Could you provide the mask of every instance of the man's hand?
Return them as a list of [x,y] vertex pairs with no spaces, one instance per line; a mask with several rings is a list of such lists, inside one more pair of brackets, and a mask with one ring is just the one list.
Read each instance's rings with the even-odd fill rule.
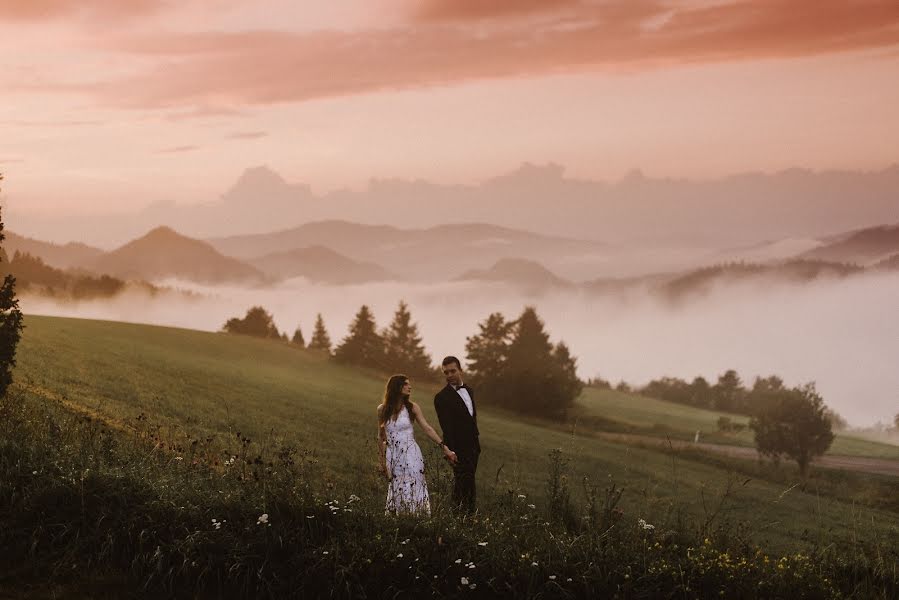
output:
[[444,453],[444,457],[453,465],[457,464],[458,460],[456,453],[448,448],[445,448]]

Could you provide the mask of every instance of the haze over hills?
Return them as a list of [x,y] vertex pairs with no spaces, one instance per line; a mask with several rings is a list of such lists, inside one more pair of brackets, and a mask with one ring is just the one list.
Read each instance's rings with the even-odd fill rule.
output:
[[563,166],[524,164],[511,172],[473,185],[450,185],[393,179],[373,179],[363,191],[340,190],[318,195],[303,183],[290,183],[269,167],[248,168],[217,201],[187,205],[159,202],[136,214],[42,217],[18,208],[12,195],[4,215],[14,230],[53,241],[71,239],[71,231],[91,231],[92,237],[84,242],[105,246],[133,238],[158,223],[167,223],[190,236],[216,238],[253,232],[262,233],[290,226],[324,220],[343,219],[364,224],[390,223],[397,228],[426,228],[439,224],[484,223],[552,235],[621,244],[703,247],[707,250],[761,244],[767,240],[819,238],[843,231],[899,221],[899,165],[876,171],[814,171],[793,169],[770,174],[744,173],[707,181],[656,179],[636,171],[616,182],[578,180],[566,177]]
[[318,245],[269,254],[247,261],[273,279],[286,279],[296,277],[303,277],[311,281],[332,284],[360,284],[379,281],[395,280],[400,279],[376,263],[354,261],[324,246]]
[[808,251],[802,254],[803,258],[843,262],[864,265],[871,264],[889,257],[899,251],[899,224],[869,228],[837,236],[826,245]]
[[456,279],[462,281],[501,282],[513,285],[534,294],[553,289],[565,289],[574,287],[572,283],[559,277],[538,262],[529,260],[508,258],[499,260],[491,268],[469,270]]
[[266,279],[258,269],[232,258],[222,255],[207,243],[184,236],[168,227],[158,227],[145,235],[111,252],[104,254],[83,265],[88,269],[126,279],[140,279],[151,281],[169,278],[177,278],[213,284],[241,282],[246,283],[260,283]]
[[401,279],[424,281],[448,281],[469,270],[478,269],[507,257],[541,261],[553,268],[586,273],[593,272],[591,260],[598,263],[607,260],[609,248],[601,243],[549,236],[484,224],[443,225],[426,229],[404,229],[383,225],[374,226],[340,221],[323,221],[273,233],[210,239],[210,243],[223,254],[243,259],[249,259],[265,254],[290,251],[299,247],[318,245],[327,247],[354,260],[378,263]]
[[63,245],[56,244],[33,239],[19,235],[10,231],[4,231],[5,239],[3,243],[3,247],[10,259],[17,251],[39,257],[47,264],[53,267],[64,269],[79,267],[95,259],[103,254],[103,250],[89,246],[80,242],[69,242]]

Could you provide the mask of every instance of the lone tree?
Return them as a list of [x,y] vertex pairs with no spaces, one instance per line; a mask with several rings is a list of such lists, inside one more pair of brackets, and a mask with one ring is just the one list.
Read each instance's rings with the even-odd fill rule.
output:
[[428,377],[432,375],[431,365],[432,361],[424,348],[417,324],[412,322],[411,314],[405,301],[400,301],[391,324],[383,333],[385,357],[385,363],[391,371],[406,373],[413,376]]
[[312,337],[308,345],[308,349],[325,352],[330,355],[331,351],[332,343],[326,328],[321,314],[319,313],[317,316]]
[[[15,277],[7,273],[0,288],[0,397],[4,396],[9,386],[12,382],[12,370],[15,365],[15,354],[17,345],[20,339],[23,326],[23,316],[18,306],[18,301],[15,294]],[[4,240],[2,217],[0,217],[0,243]],[[0,256],[5,257],[5,254],[0,247]],[[4,178],[0,173],[0,182]]]
[[785,388],[773,389],[764,393],[758,392],[753,400],[755,404],[755,414],[750,421],[749,427],[754,431],[756,447],[760,453],[777,460],[784,455],[796,461],[802,478],[806,477],[810,463],[814,458],[823,454],[830,446],[834,438],[831,422],[822,398],[817,392],[813,383],[790,389]]
[[335,360],[340,363],[375,368],[384,368],[384,340],[378,333],[374,317],[367,305],[363,305],[357,313],[353,322],[350,326],[348,335],[336,349],[334,355]]
[[248,335],[257,337],[278,339],[283,337],[274,324],[272,315],[260,306],[256,306],[249,309],[243,319],[237,318],[231,318],[223,325],[223,330],[229,333]]
[[303,348],[305,347],[305,340],[302,333],[300,326],[297,326],[292,338],[291,341],[292,344]]

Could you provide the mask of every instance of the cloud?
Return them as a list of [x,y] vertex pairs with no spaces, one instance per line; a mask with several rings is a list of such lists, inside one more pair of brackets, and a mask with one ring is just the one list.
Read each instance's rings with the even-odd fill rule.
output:
[[416,17],[420,20],[426,22],[453,21],[463,21],[513,17],[538,13],[557,13],[567,8],[580,4],[579,0],[428,0],[420,4],[416,11]]
[[158,150],[157,153],[179,153],[195,151],[201,147],[194,145],[182,145],[184,146],[179,146],[162,149]]
[[268,136],[268,132],[260,131],[252,131],[248,132],[235,132],[227,135],[225,139],[234,140],[249,140],[262,138]]
[[[553,13],[538,23],[510,18],[505,23],[492,20],[476,27],[461,27],[457,23],[422,23],[405,28],[292,33],[288,31],[202,32],[121,38],[104,42],[109,50],[155,61],[156,66],[131,77],[102,83],[57,86],[56,90],[94,93],[105,104],[127,108],[222,110],[382,91],[449,85],[477,80],[556,74],[561,72],[643,70],[679,64],[807,57],[828,53],[883,49],[899,46],[899,4],[895,0],[872,0],[854,4],[842,0],[738,1],[725,4],[677,5],[652,0],[620,0],[595,4],[566,3],[567,12]],[[546,4],[528,0],[515,15],[507,2],[490,3],[492,14],[515,16]],[[472,2],[457,10],[457,18],[480,14]],[[448,2],[425,4],[435,10]]]
[[96,20],[120,20],[155,13],[171,4],[171,0],[0,0],[0,21],[35,22],[73,17],[85,17]]

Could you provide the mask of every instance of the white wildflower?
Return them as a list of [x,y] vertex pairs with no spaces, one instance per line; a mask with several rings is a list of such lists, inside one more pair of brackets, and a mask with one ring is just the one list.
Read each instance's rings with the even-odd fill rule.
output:
[[266,513],[264,513],[258,517],[257,521],[257,525],[261,525],[268,524],[269,515]]
[[476,545],[480,546],[484,547],[484,546],[488,545],[488,542],[486,541],[482,541],[484,542],[478,542],[478,544]]
[[469,581],[467,577],[461,577],[460,580],[461,585],[469,585]]

